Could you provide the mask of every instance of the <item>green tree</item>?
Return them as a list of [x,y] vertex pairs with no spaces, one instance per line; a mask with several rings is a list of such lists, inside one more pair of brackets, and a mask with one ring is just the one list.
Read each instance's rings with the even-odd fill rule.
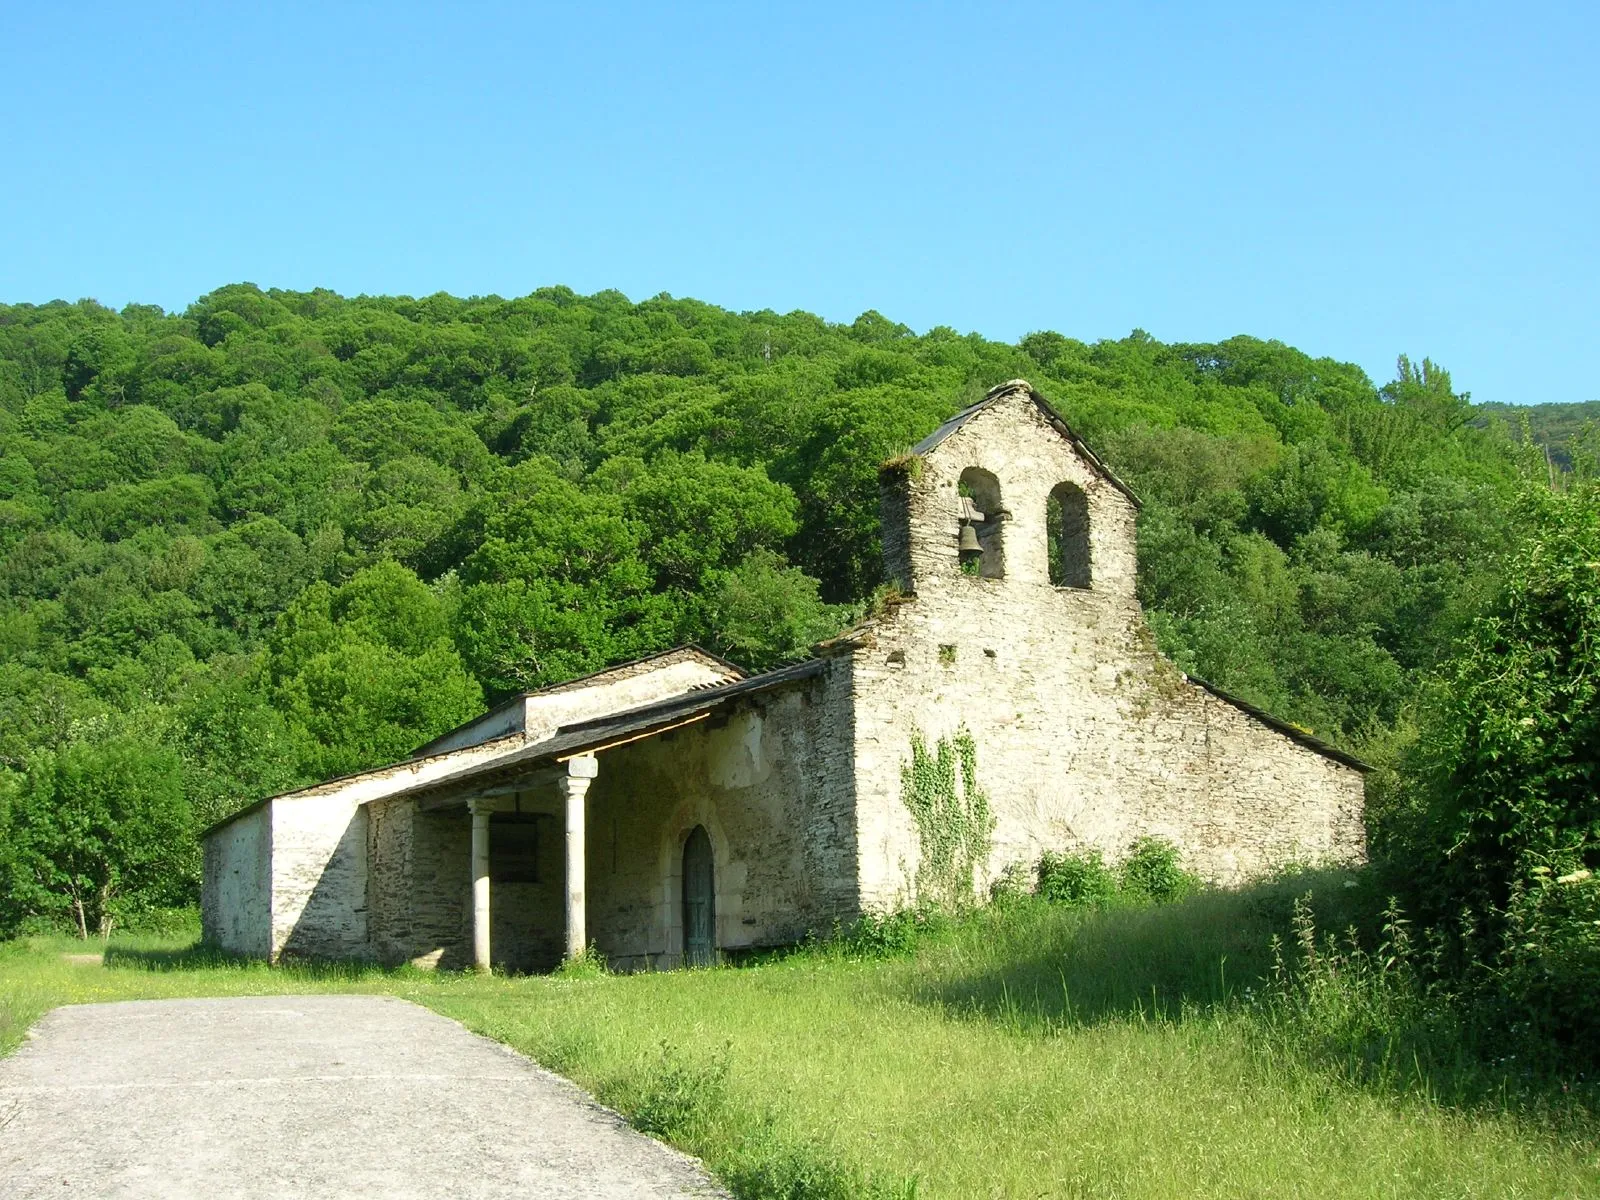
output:
[[480,712],[483,700],[481,689],[468,673],[449,636],[449,614],[440,598],[407,569],[395,563],[382,563],[358,573],[337,590],[322,582],[311,585],[287,608],[268,640],[265,665],[274,704],[310,741],[300,773],[313,778],[348,773],[404,758],[417,746]]
[[715,646],[720,652],[758,671],[806,656],[814,644],[840,632],[860,610],[856,605],[827,605],[820,600],[818,581],[799,570],[788,566],[781,555],[767,549],[754,550],[738,567],[721,576],[712,600]]
[[1563,494],[1530,488],[1520,503],[1524,537],[1510,558],[1503,587],[1490,610],[1476,622],[1434,696],[1437,711],[1426,744],[1433,786],[1424,833],[1443,866],[1439,874],[1445,895],[1502,905],[1515,882],[1531,866],[1566,862],[1600,869],[1600,487],[1590,483]]
[[586,491],[557,474],[550,463],[533,459],[510,474],[507,491],[485,506],[482,541],[462,565],[463,599],[455,634],[467,660],[490,694],[498,695],[548,684],[617,660],[665,647],[677,626],[671,598],[652,590],[652,572],[640,554],[638,527],[626,518],[622,498],[615,488]]
[[184,798],[180,763],[173,751],[124,735],[97,742],[82,741],[37,755],[12,796],[4,832],[5,905],[11,925],[24,915],[70,919],[82,937],[108,936],[115,925],[145,907],[190,899],[198,865],[190,812]]
[[174,705],[172,738],[182,757],[185,791],[197,828],[203,830],[256,800],[315,781],[305,770],[320,748],[309,743],[308,733],[272,705],[261,678],[248,659],[221,660],[195,678]]

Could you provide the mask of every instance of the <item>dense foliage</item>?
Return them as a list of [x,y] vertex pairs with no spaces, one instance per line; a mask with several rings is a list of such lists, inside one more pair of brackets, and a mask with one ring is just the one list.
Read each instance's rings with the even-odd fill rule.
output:
[[1492,901],[1503,902],[1517,878],[1535,866],[1560,872],[1600,866],[1600,489],[1585,485],[1566,493],[1530,492],[1522,504],[1527,534],[1510,558],[1503,587],[1487,613],[1475,623],[1430,706],[1433,736],[1428,748],[1438,773],[1432,795],[1433,836],[1459,881],[1447,891],[1458,896],[1475,887],[1487,890]]
[[[201,826],[266,793],[398,756],[498,697],[691,639],[759,668],[790,659],[849,620],[880,581],[875,468],[999,380],[1027,376],[1147,500],[1140,527],[1141,591],[1162,645],[1186,668],[1334,741],[1380,756],[1399,736],[1418,690],[1497,585],[1500,556],[1514,534],[1517,480],[1546,466],[1495,419],[1483,419],[1435,365],[1401,360],[1395,381],[1378,388],[1358,368],[1244,336],[1214,345],[1164,345],[1142,333],[1091,345],[1043,332],[1010,346],[939,327],[919,336],[871,311],[843,326],[803,313],[732,313],[693,301],[542,289],[524,298],[353,298],[230,285],[176,314],[134,304],[117,313],[91,301],[0,307],[0,793],[15,825],[61,763],[130,746],[177,791],[190,825]],[[27,886],[8,890],[0,925],[54,910]]]
[[1525,428],[1527,437],[1537,445],[1547,449],[1551,466],[1563,469],[1572,469],[1574,444],[1584,439],[1600,420],[1600,399],[1577,403],[1548,403],[1512,406],[1501,403],[1489,403],[1479,406],[1479,420],[1485,422],[1495,419],[1503,419],[1519,432]]
[[1519,540],[1507,559],[1500,589],[1428,689],[1418,739],[1401,757],[1402,771],[1390,806],[1377,812],[1376,847],[1387,883],[1423,922],[1441,950],[1431,985],[1460,993],[1477,1026],[1526,1058],[1529,1050],[1590,1067],[1600,1064],[1600,1025],[1594,999],[1600,983],[1600,766],[1600,481],[1578,477],[1560,491],[1529,487],[1517,505]]

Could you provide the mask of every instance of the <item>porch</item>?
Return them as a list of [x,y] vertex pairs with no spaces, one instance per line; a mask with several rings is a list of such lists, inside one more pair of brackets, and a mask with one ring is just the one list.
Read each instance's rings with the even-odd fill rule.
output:
[[[769,698],[750,695],[815,676],[815,667],[796,670],[562,728],[554,738],[370,804],[368,824],[368,929],[373,955],[385,962],[484,970],[541,971],[592,950],[618,970],[713,963],[721,950],[792,937],[801,906],[789,879],[797,827],[794,792],[764,759],[762,728]],[[745,902],[751,870],[783,879],[759,905]],[[798,715],[807,707],[786,687],[781,707]],[[776,849],[785,851],[774,864],[759,863]]]

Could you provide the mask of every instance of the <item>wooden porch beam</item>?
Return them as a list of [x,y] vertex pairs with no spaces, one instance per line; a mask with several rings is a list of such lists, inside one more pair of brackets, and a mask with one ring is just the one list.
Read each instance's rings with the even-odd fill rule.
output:
[[467,786],[461,791],[443,795],[426,796],[419,800],[418,805],[421,810],[427,811],[464,806],[475,800],[512,796],[519,792],[526,791],[564,779],[567,773],[564,766],[544,768],[503,782],[477,787]]

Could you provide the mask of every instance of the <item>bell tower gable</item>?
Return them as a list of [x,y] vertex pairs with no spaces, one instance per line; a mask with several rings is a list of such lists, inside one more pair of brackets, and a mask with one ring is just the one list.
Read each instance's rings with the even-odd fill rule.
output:
[[1130,489],[1109,470],[1026,381],[1015,380],[992,389],[983,400],[951,418],[902,457],[885,464],[880,474],[880,513],[887,577],[906,592],[918,592],[933,584],[1054,587],[1132,597],[1136,570],[1134,523],[1139,502]]

